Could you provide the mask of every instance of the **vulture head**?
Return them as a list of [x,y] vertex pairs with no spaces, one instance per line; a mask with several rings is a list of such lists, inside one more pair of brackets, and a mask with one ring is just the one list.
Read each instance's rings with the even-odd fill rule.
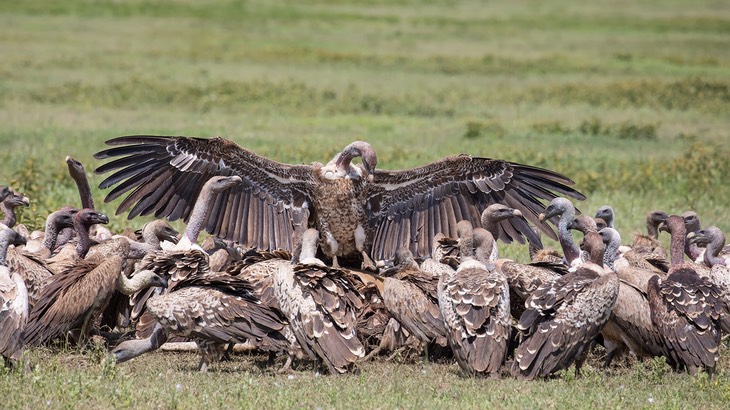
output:
[[3,202],[13,208],[20,206],[29,206],[30,204],[29,200],[27,197],[12,189],[10,189],[10,194],[5,198]]
[[609,205],[604,205],[599,208],[595,214],[595,218],[599,218],[603,219],[606,223],[608,227],[613,227],[614,215],[614,210]]
[[597,232],[599,228],[595,218],[592,218],[586,215],[579,215],[571,221],[568,225],[568,229],[577,230],[583,233],[584,235],[589,232]]
[[647,214],[646,221],[647,225],[651,225],[652,226],[657,227],[667,219],[668,215],[666,212],[659,210],[652,210]]
[[511,218],[523,216],[520,210],[512,208],[502,204],[492,204],[485,209],[482,213],[481,218],[481,222],[483,227],[489,226],[489,221],[500,221]]
[[95,224],[105,224],[109,223],[109,219],[106,215],[92,209],[85,208],[76,213],[74,217],[74,221],[79,223],[84,226],[88,227]]
[[667,232],[670,234],[676,233],[682,231],[684,237],[685,219],[681,216],[673,215],[669,215],[665,221],[660,224],[658,230],[661,232]]
[[543,213],[538,216],[539,220],[542,221],[558,216],[566,214],[575,213],[575,208],[571,201],[565,198],[561,197],[555,197],[550,203]]
[[27,244],[26,238],[13,229],[7,228],[0,231],[0,243],[7,243],[8,245],[12,245],[19,246]]
[[[326,178],[333,179],[352,177],[359,178],[366,177],[375,171],[377,163],[377,157],[373,148],[369,143],[362,141],[355,141],[347,146],[326,165],[322,169],[322,173]],[[358,156],[362,161],[362,167],[358,167],[352,166],[351,161]]]
[[177,245],[179,232],[169,225],[166,220],[158,219],[156,220],[145,224],[141,231],[141,236],[144,241],[151,244],[158,243],[162,241],[169,241]]
[[705,247],[709,244],[715,242],[722,242],[720,248],[724,247],[725,241],[725,236],[719,228],[715,226],[711,226],[694,232],[688,232],[687,237],[690,243],[695,244],[701,247]]
[[701,226],[700,221],[698,214],[694,211],[685,211],[681,216],[684,222],[687,232],[693,232],[699,230]]

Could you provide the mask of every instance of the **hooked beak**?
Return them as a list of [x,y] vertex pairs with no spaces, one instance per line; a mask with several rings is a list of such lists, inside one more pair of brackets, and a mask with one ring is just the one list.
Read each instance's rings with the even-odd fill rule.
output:
[[513,216],[516,217],[521,217],[523,215],[521,211],[517,209],[514,209],[512,213]]

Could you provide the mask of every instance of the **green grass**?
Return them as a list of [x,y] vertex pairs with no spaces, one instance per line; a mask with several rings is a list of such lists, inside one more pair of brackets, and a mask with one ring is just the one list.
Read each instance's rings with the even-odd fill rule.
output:
[[[20,221],[38,228],[47,214],[63,204],[79,204],[75,188],[67,174],[64,157],[71,154],[92,169],[100,164],[91,157],[111,137],[139,133],[228,137],[256,152],[283,162],[326,161],[351,140],[367,139],[377,150],[381,169],[418,166],[461,151],[552,168],[569,175],[589,198],[578,206],[586,213],[610,203],[617,211],[617,226],[627,242],[633,232],[643,230],[644,214],[656,207],[675,214],[694,208],[704,222],[730,232],[728,213],[730,162],[730,5],[724,1],[561,2],[307,1],[292,5],[277,1],[74,1],[0,2],[0,184],[11,183],[32,198]],[[189,355],[153,354],[129,364],[109,367],[89,354],[30,351],[28,359],[40,365],[32,375],[3,374],[0,393],[14,407],[39,407],[49,399],[52,407],[100,407],[112,399],[119,406],[201,407],[205,406],[253,407],[256,402],[265,407],[445,407],[457,401],[471,408],[494,402],[498,407],[522,407],[538,400],[540,407],[576,406],[647,407],[720,407],[729,400],[727,372],[713,381],[638,368],[606,373],[594,369],[584,380],[561,379],[534,383],[473,381],[456,378],[454,365],[434,365],[421,374],[421,365],[365,364],[359,376],[313,378],[309,371],[298,372],[294,380],[253,369],[251,360],[223,366],[208,376],[193,374],[196,359]],[[112,228],[140,227],[144,220],[127,221],[122,215],[112,218]],[[505,246],[503,255],[524,260],[528,252],[522,246]],[[148,385],[159,374],[175,383]],[[102,210],[113,216],[116,203],[101,205]],[[641,383],[642,371],[654,382]],[[95,188],[97,203],[106,194]],[[94,186],[103,178],[92,174]]]
[[576,379],[572,371],[561,372],[557,379],[526,382],[505,378],[498,380],[471,379],[460,377],[455,363],[432,363],[425,366],[419,358],[361,364],[354,375],[330,376],[314,374],[311,365],[303,363],[295,372],[280,374],[265,367],[266,356],[236,355],[232,361],[217,364],[206,374],[196,373],[198,357],[190,353],[160,352],[140,357],[131,362],[115,365],[105,360],[103,351],[93,349],[84,355],[72,352],[58,353],[40,349],[29,353],[27,359],[37,364],[32,374],[0,372],[0,391],[5,403],[15,403],[17,407],[34,408],[104,408],[108,407],[133,408],[318,408],[474,408],[496,407],[501,408],[605,408],[610,407],[633,408],[725,408],[730,400],[730,374],[726,371],[711,379],[704,374],[693,377],[671,373],[669,367],[658,359],[606,371],[599,368],[597,358],[584,368],[583,377]]

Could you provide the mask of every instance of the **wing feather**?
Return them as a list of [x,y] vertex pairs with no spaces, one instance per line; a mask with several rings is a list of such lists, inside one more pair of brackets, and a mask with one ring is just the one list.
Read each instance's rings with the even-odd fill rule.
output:
[[[380,244],[388,238],[383,234],[390,231],[388,225],[399,225],[408,218],[412,223],[424,218],[424,232],[410,238],[417,243],[415,257],[421,257],[430,254],[433,235],[441,231],[446,234],[453,228],[450,221],[453,214],[455,220],[457,215],[479,227],[481,212],[491,203],[503,203],[520,210],[526,220],[536,225],[554,240],[555,235],[551,228],[536,216],[545,209],[543,202],[551,200],[559,194],[582,200],[584,195],[568,186],[574,181],[558,173],[544,169],[495,159],[457,155],[421,167],[395,171],[376,170],[373,174],[373,181],[366,195],[370,226],[377,227],[373,240],[374,258],[378,260],[391,260],[398,246],[384,247]],[[513,220],[501,221],[499,239],[508,242],[515,240],[524,244],[524,236],[533,244],[541,246],[539,239],[524,219],[519,223]]]
[[[101,188],[114,187],[104,200],[108,202],[127,194],[117,209],[117,214],[130,210],[128,218],[151,214],[172,220],[189,218],[202,186],[210,177],[218,175],[239,175],[243,181],[241,185],[215,199],[214,209],[205,225],[208,232],[217,232],[222,238],[240,241],[245,246],[256,246],[264,249],[291,248],[290,237],[275,232],[287,232],[290,228],[282,225],[292,225],[292,219],[305,211],[309,200],[307,184],[311,177],[312,167],[308,165],[289,165],[266,159],[222,138],[199,138],[137,135],[121,137],[106,141],[113,147],[95,154],[96,159],[115,159],[98,167],[96,173],[113,173],[100,184]],[[282,217],[276,217],[276,210],[280,207],[287,210]],[[241,216],[249,223],[243,223],[237,216]]]

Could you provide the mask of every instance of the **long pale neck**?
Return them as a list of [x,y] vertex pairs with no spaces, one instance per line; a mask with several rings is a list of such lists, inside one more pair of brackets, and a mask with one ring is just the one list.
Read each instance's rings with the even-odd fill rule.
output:
[[9,245],[9,242],[5,240],[0,240],[0,266],[7,266],[6,258]]
[[74,221],[74,226],[77,233],[78,241],[76,247],[77,254],[81,257],[85,257],[91,245],[91,241],[89,235],[89,227],[85,225],[78,221]]
[[213,197],[213,192],[204,186],[195,204],[184,233],[188,237],[192,243],[196,243],[199,235],[202,229],[209,212]]
[[44,238],[43,243],[43,247],[51,251],[53,251],[57,241],[59,232],[57,226],[50,217],[46,224]]
[[87,178],[85,172],[81,171],[83,172],[74,178],[77,185],[82,205],[82,208],[95,209],[92,195],[89,183]]
[[2,223],[11,229],[17,221],[15,212],[15,208],[9,206],[4,202],[0,202],[0,211],[3,212],[4,217],[3,218]]
[[123,272],[120,272],[117,281],[117,290],[126,295],[132,295],[137,292],[150,286],[151,282],[151,278],[149,275],[139,274],[131,278],[127,278]]
[[603,263],[611,269],[614,270],[614,263],[617,257],[618,249],[620,245],[619,241],[612,240],[607,245],[606,243],[605,252],[603,256]]
[[573,211],[567,210],[561,216],[558,225],[558,238],[562,248],[566,260],[569,264],[580,257],[580,249],[574,240],[568,228],[570,222],[574,219],[575,214]]

